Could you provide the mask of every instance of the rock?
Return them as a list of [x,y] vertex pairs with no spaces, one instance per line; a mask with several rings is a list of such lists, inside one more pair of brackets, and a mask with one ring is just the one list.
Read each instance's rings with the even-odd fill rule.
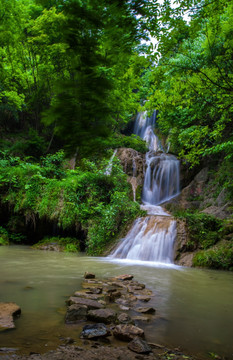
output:
[[94,287],[90,289],[86,289],[86,291],[84,292],[91,294],[101,294],[103,290],[103,288],[101,287]]
[[110,323],[115,321],[116,319],[116,312],[110,309],[99,309],[97,310],[90,310],[88,313],[88,319],[98,322],[101,322],[106,324],[110,324]]
[[0,330],[3,330],[15,328],[15,325],[13,319],[14,316],[17,316],[21,314],[21,310],[19,306],[17,304],[13,303],[0,303]]
[[152,350],[149,345],[148,345],[146,341],[142,340],[140,337],[136,337],[128,344],[128,348],[133,351],[140,354],[147,354],[151,352],[152,352]]
[[85,272],[84,277],[86,279],[94,279],[95,278],[95,274],[87,272]]
[[78,297],[70,297],[67,302],[69,306],[70,305],[75,304],[88,306],[86,307],[91,310],[92,309],[100,309],[104,308],[104,305],[103,305],[98,302],[94,300],[86,299]]
[[178,261],[176,261],[176,264],[183,266],[192,267],[192,264],[193,258],[195,254],[195,252],[187,252],[182,254],[181,254]]
[[122,305],[120,305],[119,308],[124,311],[129,311],[130,308],[126,306]]
[[132,321],[131,317],[127,314],[126,313],[122,313],[120,314],[119,314],[117,318],[118,322],[124,324],[128,324],[132,322]]
[[127,280],[131,280],[135,277],[133,275],[125,274],[124,275],[120,275],[116,277],[115,276],[115,280],[126,281]]
[[97,324],[92,325],[94,324],[84,326],[80,336],[81,338],[90,339],[94,339],[100,337],[106,337],[111,335],[111,333],[104,323],[99,323]]
[[86,320],[87,316],[87,312],[88,308],[86,305],[82,305],[74,304],[68,307],[65,319],[66,324],[67,323],[73,323],[80,320]]
[[140,328],[133,325],[125,324],[120,324],[115,327],[113,331],[113,335],[117,338],[124,341],[128,341],[133,339],[134,337],[138,336],[143,337],[144,335],[144,331]]
[[151,297],[144,295],[136,295],[136,298],[141,301],[145,302],[149,302],[151,299]]
[[153,308],[151,307],[139,307],[135,309],[135,311],[146,314],[153,314],[157,311]]
[[89,294],[85,292],[81,291],[78,291],[74,293],[74,296],[79,297],[80,297],[93,300],[98,300],[98,299],[103,297],[102,295],[96,294]]
[[147,317],[143,316],[134,316],[132,319],[135,321],[141,321],[148,322],[149,320]]

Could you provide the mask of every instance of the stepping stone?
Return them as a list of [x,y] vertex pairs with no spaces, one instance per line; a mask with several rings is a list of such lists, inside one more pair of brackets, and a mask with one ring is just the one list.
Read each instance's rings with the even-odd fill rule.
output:
[[153,314],[157,311],[153,308],[151,307],[137,307],[139,308],[135,308],[134,310],[141,313],[148,314]]
[[87,312],[88,308],[86,305],[82,305],[74,304],[68,307],[65,319],[66,324],[67,323],[74,323],[80,320],[86,320],[87,316]]
[[0,331],[3,330],[11,329],[15,328],[15,325],[13,319],[14,316],[17,316],[21,314],[21,310],[19,306],[17,304],[13,303],[0,303]]
[[94,324],[84,326],[80,336],[81,338],[90,339],[94,339],[100,337],[106,337],[111,335],[111,333],[104,323],[99,323],[97,324],[92,325]]
[[138,337],[136,337],[128,344],[128,348],[133,351],[140,354],[147,354],[151,352],[152,352],[152,350],[148,344],[147,343],[147,342]]
[[91,321],[101,322],[107,324],[111,324],[109,323],[115,322],[116,318],[116,312],[110,309],[100,309],[96,310],[90,310],[88,313],[88,319],[93,320]]
[[91,310],[92,309],[100,309],[104,308],[104,306],[98,302],[94,300],[86,299],[78,297],[70,297],[67,302],[69,306],[70,305],[75,304],[88,306],[86,307]]
[[140,328],[133,325],[129,325],[121,324],[115,327],[113,331],[113,335],[117,338],[124,341],[129,341],[133,339],[137,336],[143,337],[144,335],[144,331]]

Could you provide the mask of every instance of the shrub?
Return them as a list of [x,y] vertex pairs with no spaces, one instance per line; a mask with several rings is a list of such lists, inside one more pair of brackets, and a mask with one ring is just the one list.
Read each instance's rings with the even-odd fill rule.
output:
[[193,265],[196,266],[207,267],[217,269],[229,270],[233,271],[233,244],[230,240],[230,242],[226,241],[221,241],[221,242],[212,248],[204,251],[200,251],[196,254],[195,255],[193,259]]

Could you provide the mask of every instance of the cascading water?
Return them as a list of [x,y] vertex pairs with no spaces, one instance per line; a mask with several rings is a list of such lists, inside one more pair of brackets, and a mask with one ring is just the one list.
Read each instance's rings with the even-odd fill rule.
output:
[[134,133],[143,138],[147,143],[149,150],[146,155],[146,168],[142,196],[143,205],[140,207],[148,212],[148,216],[136,220],[125,238],[123,238],[115,251],[111,254],[112,258],[148,261],[163,263],[173,263],[173,247],[176,236],[176,221],[167,213],[163,209],[159,204],[169,200],[179,194],[179,161],[172,155],[164,153],[162,146],[153,130],[156,122],[156,111],[150,118],[145,111],[138,114],[135,124]]

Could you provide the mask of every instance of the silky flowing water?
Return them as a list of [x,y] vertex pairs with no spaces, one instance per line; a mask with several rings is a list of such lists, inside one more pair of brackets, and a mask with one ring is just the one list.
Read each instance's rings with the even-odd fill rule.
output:
[[179,267],[173,265],[161,267],[149,262],[140,262],[132,263],[121,260],[113,262],[103,258],[93,258],[71,254],[40,251],[21,246],[14,246],[10,247],[0,247],[0,301],[6,302],[11,301],[15,302],[22,307],[22,316],[16,320],[16,329],[0,333],[0,347],[10,347],[19,348],[21,352],[27,353],[31,351],[38,352],[44,352],[57,347],[61,342],[59,338],[69,336],[77,340],[79,339],[80,327],[64,325],[65,303],[66,298],[80,288],[85,270],[93,272],[99,277],[109,277],[125,273],[132,273],[138,281],[143,282],[146,286],[154,291],[153,305],[156,309],[156,320],[146,327],[146,337],[149,342],[159,343],[172,347],[180,347],[184,350],[197,355],[199,359],[208,358],[207,353],[212,352],[232,358],[233,350],[232,338],[233,328],[233,273],[227,272],[194,269]]

